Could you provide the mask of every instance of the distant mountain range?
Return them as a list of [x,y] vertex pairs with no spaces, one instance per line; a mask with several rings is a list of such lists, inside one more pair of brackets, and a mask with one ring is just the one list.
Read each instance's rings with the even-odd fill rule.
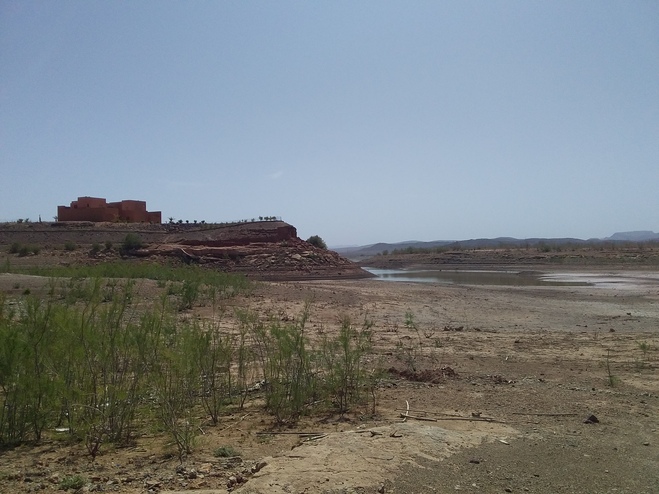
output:
[[465,240],[410,241],[395,243],[379,243],[361,246],[337,247],[331,249],[346,257],[352,259],[361,259],[371,257],[386,251],[400,250],[410,248],[430,249],[440,247],[450,247],[470,249],[479,248],[492,248],[508,246],[536,246],[540,244],[546,245],[569,244],[575,244],[579,245],[590,243],[595,244],[605,242],[630,242],[659,241],[659,234],[652,231],[631,231],[627,232],[618,232],[606,238],[594,238],[586,240],[575,238],[533,238],[519,239],[511,237],[485,238]]
[[614,241],[634,241],[639,242],[651,240],[659,240],[659,234],[651,231],[632,231],[628,232],[617,232],[603,240]]

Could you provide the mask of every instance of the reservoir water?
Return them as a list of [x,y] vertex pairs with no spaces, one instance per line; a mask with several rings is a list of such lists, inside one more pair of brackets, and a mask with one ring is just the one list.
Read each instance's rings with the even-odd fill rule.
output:
[[515,286],[588,286],[600,288],[632,289],[647,285],[659,286],[659,272],[655,271],[576,272],[505,271],[485,270],[468,270],[392,269],[363,268],[376,276],[376,279],[388,281],[433,283],[463,285],[492,285]]
[[364,269],[375,275],[377,279],[388,281],[434,283],[468,285],[495,285],[518,286],[593,286],[592,279],[582,279],[554,277],[538,272],[471,270],[458,271],[454,270],[426,270],[380,269],[368,267]]

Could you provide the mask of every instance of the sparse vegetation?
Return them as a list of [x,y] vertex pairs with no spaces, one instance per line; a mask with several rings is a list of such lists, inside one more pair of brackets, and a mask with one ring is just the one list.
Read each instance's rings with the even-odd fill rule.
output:
[[224,297],[230,297],[238,293],[250,290],[251,282],[242,275],[238,274],[224,273],[219,271],[204,269],[197,266],[176,266],[145,262],[132,262],[114,261],[91,265],[47,266],[14,269],[15,272],[56,278],[65,277],[79,279],[107,278],[148,279],[166,281],[196,283],[203,285],[215,287],[218,295]]
[[[659,243],[655,239],[642,242],[614,241],[606,242],[601,241],[568,242],[554,241],[547,239],[533,243],[517,241],[519,242],[477,243],[480,241],[464,241],[431,247],[412,246],[379,252],[376,256],[383,256],[392,255],[396,256],[415,255],[424,255],[440,254],[465,250],[474,251],[489,250],[493,249],[503,251],[533,251],[544,254],[557,254],[559,258],[565,257],[568,253],[575,253],[591,251],[596,251],[600,252],[607,251],[615,252],[657,250]],[[635,259],[625,259],[630,262]],[[546,260],[551,261],[551,256]]]
[[[223,335],[217,325],[179,318],[165,295],[157,307],[138,309],[134,302],[134,281],[115,282],[99,277],[86,280],[70,278],[68,282],[52,286],[48,297],[40,299],[25,293],[25,303],[20,309],[10,309],[4,298],[0,299],[0,410],[0,444],[18,444],[28,440],[40,441],[44,430],[64,421],[71,437],[82,441],[92,461],[108,443],[123,444],[130,442],[138,425],[154,419],[171,438],[180,458],[191,453],[199,430],[199,410],[204,410],[217,425],[222,409],[239,397],[242,406],[253,370],[259,369],[264,381],[265,407],[278,423],[294,423],[301,415],[329,408],[343,415],[354,404],[362,403],[371,370],[364,366],[364,358],[370,347],[370,321],[357,330],[345,317],[338,336],[312,344],[304,333],[311,305],[293,322],[282,324],[276,319],[263,320],[252,315],[245,315],[240,336]],[[196,284],[184,279],[183,287]]]
[[610,387],[614,387],[619,381],[619,378],[615,375],[613,373],[611,365],[611,349],[607,349],[607,353],[605,362],[605,366],[607,375],[607,383]]
[[25,257],[31,254],[36,255],[41,251],[41,247],[34,245],[23,245],[17,242],[11,244],[7,252],[11,254],[16,254],[20,257]]
[[644,360],[647,360],[647,355],[651,348],[647,341],[642,341],[638,342],[638,348],[642,351]]
[[407,339],[403,340],[400,336],[396,346],[396,358],[405,364],[406,368],[412,372],[416,372],[418,369],[418,365],[419,359],[422,353],[422,344],[419,332],[414,315],[409,309],[405,314],[404,325],[406,329],[414,331],[416,338],[407,336]]

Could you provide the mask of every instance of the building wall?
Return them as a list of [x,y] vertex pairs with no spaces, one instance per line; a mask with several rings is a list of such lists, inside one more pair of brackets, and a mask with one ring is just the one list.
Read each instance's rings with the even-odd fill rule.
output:
[[110,221],[110,222],[119,220],[119,212],[116,210],[105,208],[77,208],[62,206],[58,206],[58,221],[90,221],[99,222]]
[[73,201],[69,207],[65,206],[58,206],[58,221],[73,221],[114,222],[118,221],[133,222],[140,222],[161,223],[161,212],[148,212],[146,209],[146,201],[127,200],[118,202],[107,203],[105,198],[83,197],[79,197],[77,201]]
[[156,211],[154,212],[147,212],[148,218],[148,222],[156,224],[157,223],[162,223],[162,215],[161,211]]
[[107,206],[106,199],[104,198],[98,198],[86,196],[84,197],[79,197],[78,200],[71,203],[71,207],[75,209],[90,208],[103,208]]

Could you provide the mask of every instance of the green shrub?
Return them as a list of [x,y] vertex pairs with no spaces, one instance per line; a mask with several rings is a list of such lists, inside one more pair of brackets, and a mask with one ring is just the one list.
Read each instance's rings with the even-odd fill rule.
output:
[[105,243],[105,249],[106,251],[110,251],[112,249],[113,245],[114,244],[110,241],[108,239]]
[[185,280],[182,285],[181,290],[181,299],[179,305],[179,310],[187,310],[192,309],[194,305],[198,298],[199,294],[200,283],[196,281],[192,280]]
[[101,247],[100,244],[96,243],[94,243],[91,248],[90,253],[91,255],[95,255],[99,253],[101,251]]
[[128,233],[125,237],[122,243],[121,249],[122,253],[128,253],[135,250],[142,248],[143,244],[140,238],[137,234],[133,233]]
[[325,242],[320,236],[316,235],[309,237],[306,241],[312,245],[318,248],[325,250],[327,250],[327,246]]
[[64,250],[69,251],[73,251],[77,248],[76,244],[70,241],[67,241],[64,245]]
[[240,456],[240,453],[231,446],[221,446],[214,451],[214,455],[215,457],[226,458]]
[[19,257],[24,257],[33,254],[35,255],[39,253],[41,248],[39,246],[33,245],[32,246],[24,245],[17,243],[13,243],[9,250],[10,253],[18,254]]
[[86,483],[86,480],[82,476],[78,475],[74,475],[72,476],[68,476],[63,478],[59,485],[59,490],[67,490],[71,489],[75,490],[82,489]]
[[368,375],[363,364],[363,358],[365,354],[371,347],[371,332],[372,322],[366,319],[361,329],[354,329],[349,317],[344,317],[341,322],[341,328],[338,336],[333,339],[325,338],[322,345],[321,358],[325,378],[324,385],[326,393],[330,397],[342,416],[348,411],[351,405],[359,403],[362,399],[362,391],[365,386]]
[[279,424],[296,422],[316,396],[317,376],[314,371],[312,355],[308,348],[308,342],[305,333],[305,325],[309,315],[309,307],[307,303],[302,314],[295,322],[283,325],[278,320],[272,319],[267,326],[254,320],[250,324],[251,336],[254,343],[255,353],[263,372],[263,379],[267,384],[265,391],[266,408]]

